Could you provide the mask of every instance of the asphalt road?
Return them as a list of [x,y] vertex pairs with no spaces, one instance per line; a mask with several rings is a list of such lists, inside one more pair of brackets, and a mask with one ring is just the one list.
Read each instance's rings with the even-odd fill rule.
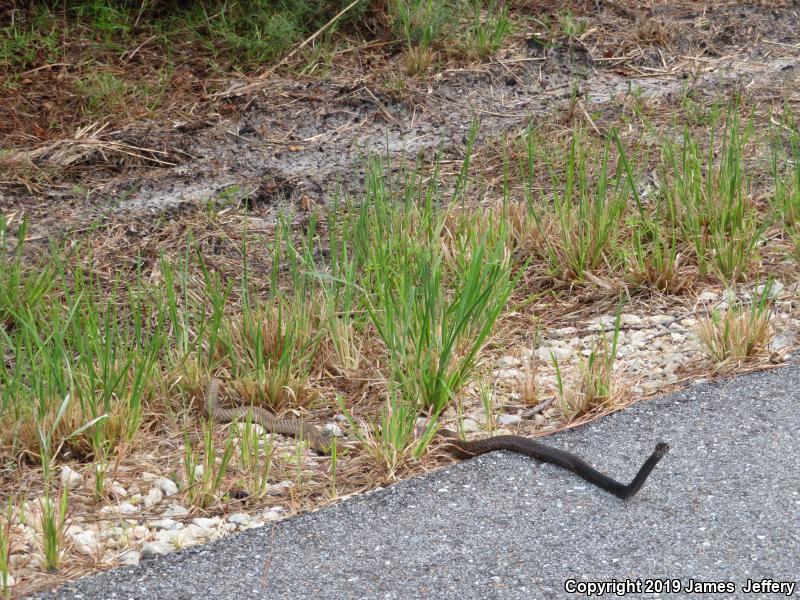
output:
[[[624,503],[562,469],[506,453],[492,453],[322,510],[151,561],[85,578],[40,598],[230,599],[243,597],[273,599],[529,599],[570,597],[643,598],[777,598],[800,595],[800,367],[790,367],[705,385],[637,405],[588,426],[547,438],[551,444],[576,452],[615,478],[628,481],[659,439],[670,442],[671,449],[637,497]],[[588,596],[588,584],[627,585],[631,587]],[[768,593],[752,587],[772,585],[763,581],[788,582],[781,593]],[[684,590],[692,584],[714,587],[717,593],[690,593]],[[666,594],[677,585],[684,591]]]

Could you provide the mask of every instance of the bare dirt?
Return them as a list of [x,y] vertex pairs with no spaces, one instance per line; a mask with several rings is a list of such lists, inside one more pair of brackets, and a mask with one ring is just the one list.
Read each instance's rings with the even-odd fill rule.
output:
[[[341,188],[354,191],[363,180],[365,157],[376,154],[391,160],[442,150],[446,156],[460,157],[471,121],[480,119],[479,144],[518,131],[530,122],[555,123],[578,119],[599,133],[617,125],[627,99],[634,95],[647,103],[676,106],[688,94],[702,105],[738,92],[778,108],[798,100],[800,9],[786,3],[739,4],[726,2],[657,4],[643,9],[639,3],[588,2],[576,14],[590,23],[581,38],[554,37],[537,24],[516,36],[490,63],[447,67],[427,78],[403,78],[400,64],[390,56],[364,56],[354,73],[352,62],[326,79],[272,78],[259,94],[237,97],[204,98],[196,109],[178,114],[172,121],[140,122],[115,131],[103,130],[96,140],[126,145],[118,152],[101,146],[71,164],[67,177],[31,190],[6,177],[0,192],[0,210],[8,214],[22,211],[29,219],[31,240],[60,237],[93,225],[138,221],[160,215],[175,218],[181,211],[210,202],[241,202],[255,215],[271,220],[279,211],[293,211],[309,201],[323,205]],[[59,162],[55,151],[32,160],[41,169]]]

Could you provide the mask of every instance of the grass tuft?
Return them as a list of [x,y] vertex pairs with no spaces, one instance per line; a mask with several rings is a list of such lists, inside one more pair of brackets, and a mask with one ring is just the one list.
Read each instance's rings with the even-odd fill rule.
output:
[[274,449],[270,435],[264,432],[262,427],[252,421],[252,413],[248,412],[245,420],[238,423],[239,464],[245,491],[252,497],[261,498],[265,496],[268,488]]
[[617,355],[622,311],[618,311],[615,321],[613,334],[610,344],[604,330],[590,348],[588,356],[579,358],[579,379],[576,387],[565,389],[559,366],[555,358],[552,359],[556,368],[561,409],[566,418],[570,420],[593,411],[607,409],[618,402],[618,391],[613,368]]
[[213,428],[212,423],[205,421],[202,428],[202,454],[192,446],[188,438],[184,438],[184,457],[183,464],[184,476],[187,487],[186,493],[187,502],[191,505],[201,509],[207,508],[219,500],[221,488],[234,452],[233,436],[229,435],[226,439],[223,452],[218,463],[213,436]]
[[686,128],[681,145],[669,141],[663,145],[664,156],[661,166],[663,210],[668,223],[681,233],[682,239],[693,247],[699,263],[701,275],[714,271],[723,282],[735,282],[743,280],[749,275],[758,257],[758,247],[768,223],[761,220],[750,193],[750,184],[744,167],[743,153],[752,133],[752,127],[741,128],[738,112],[732,109],[725,123],[721,149],[716,153],[715,137],[716,121],[710,128],[707,157],[702,157],[697,143]]
[[718,363],[741,360],[754,357],[766,348],[772,336],[770,291],[772,286],[771,282],[763,286],[761,293],[749,301],[749,306],[737,300],[733,294],[729,293],[728,305],[725,310],[714,309],[706,316],[700,319],[696,326],[696,333],[710,357]]
[[[569,281],[582,282],[591,274],[605,267],[611,256],[610,250],[616,242],[627,202],[620,175],[613,181],[609,174],[611,138],[606,141],[598,172],[592,177],[584,134],[579,129],[569,143],[563,180],[559,181],[552,158],[544,157],[552,182],[552,200],[542,196],[534,198],[531,186],[527,188],[528,219],[517,219],[518,226],[523,228],[518,235],[522,240],[531,236],[523,230],[532,227],[536,230],[534,240],[536,247],[542,250],[552,272],[561,278]],[[541,156],[534,131],[527,131],[524,140],[527,155],[528,175],[532,182],[536,160]]]

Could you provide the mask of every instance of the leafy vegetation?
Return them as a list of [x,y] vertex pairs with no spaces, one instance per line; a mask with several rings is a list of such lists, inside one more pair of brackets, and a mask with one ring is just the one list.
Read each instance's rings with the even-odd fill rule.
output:
[[[353,453],[377,467],[378,480],[397,478],[422,461],[442,419],[453,419],[465,394],[474,394],[483,407],[485,430],[500,428],[494,387],[487,386],[481,356],[488,345],[503,346],[495,336],[499,323],[539,306],[542,297],[557,305],[589,292],[613,304],[637,294],[679,294],[699,282],[730,287],[763,274],[760,259],[769,252],[788,259],[796,226],[797,161],[786,157],[796,154],[797,131],[789,117],[763,156],[776,188],[766,201],[757,202],[751,182],[759,147],[756,127],[732,110],[716,116],[704,137],[686,129],[656,139],[655,168],[660,183],[645,196],[640,189],[645,172],[616,131],[599,140],[578,125],[563,138],[550,139],[532,126],[510,142],[502,166],[501,186],[490,188],[475,172],[476,123],[468,132],[463,160],[445,172],[439,159],[391,165],[375,157],[367,159],[363,194],[337,198],[327,210],[312,209],[300,226],[282,218],[266,232],[250,232],[246,213],[238,223],[239,241],[227,240],[229,255],[209,250],[192,230],[180,232],[181,245],[156,256],[136,256],[126,265],[104,271],[95,233],[52,248],[37,264],[25,260],[26,222],[0,220],[0,242],[9,250],[0,256],[0,457],[7,464],[26,462],[40,467],[44,489],[38,523],[47,569],[60,565],[68,516],[68,490],[54,491],[53,469],[65,457],[94,464],[96,502],[108,495],[107,476],[120,456],[145,443],[152,428],[196,422],[197,403],[210,376],[224,376],[232,396],[278,412],[342,414],[359,449],[341,446],[329,466],[322,494],[335,498]],[[274,444],[246,420],[219,442],[209,423],[181,434],[186,501],[197,509],[210,510],[235,485],[261,499],[282,467]],[[613,408],[624,399],[614,369],[621,339],[620,309],[610,335],[603,330],[570,368],[552,358],[561,424]],[[771,335],[769,301],[766,291],[746,307],[734,305],[701,321],[696,333],[716,364],[748,359],[765,350]],[[320,489],[306,472],[302,448],[296,448],[292,497],[298,507]],[[532,358],[516,390],[523,403],[538,403],[537,366]],[[202,214],[210,228],[221,228],[212,200]],[[0,578],[8,543],[0,526]],[[763,245],[768,234],[781,243],[774,248]]]

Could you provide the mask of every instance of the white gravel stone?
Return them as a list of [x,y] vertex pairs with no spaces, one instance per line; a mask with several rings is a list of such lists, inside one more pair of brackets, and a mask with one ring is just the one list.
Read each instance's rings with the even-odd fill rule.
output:
[[168,544],[173,545],[173,541],[177,534],[178,530],[174,531],[166,530],[160,530],[155,533],[154,538],[156,541]]
[[153,484],[157,487],[168,497],[172,496],[178,493],[178,487],[175,482],[165,477],[159,477],[153,480]]
[[[266,431],[263,426],[257,423],[251,423],[252,431],[258,435],[263,435]],[[247,423],[239,421],[237,425],[240,435],[244,433],[247,427]]]
[[703,291],[698,295],[697,300],[702,303],[708,303],[717,301],[719,298],[719,294],[715,292],[711,291]]
[[167,517],[162,519],[158,519],[147,522],[148,527],[152,529],[159,530],[175,530],[183,528],[183,524]]
[[71,537],[75,550],[84,555],[95,555],[100,550],[101,546],[94,531],[90,530],[86,530],[71,536]]
[[[784,284],[778,280],[774,280],[771,285],[771,286],[767,295],[768,299],[774,299],[778,297],[784,289]],[[768,284],[761,284],[756,286],[754,290],[752,295],[754,300],[760,298],[766,288]]]
[[110,484],[107,484],[107,488],[112,494],[118,498],[123,498],[127,496],[128,492],[124,486],[115,481],[110,482]]
[[512,368],[521,366],[521,362],[516,356],[507,355],[500,358],[496,361],[496,367],[502,369]]
[[222,522],[221,518],[215,517],[211,518],[197,517],[192,520],[192,524],[202,528],[209,529],[213,529],[218,527]]
[[66,465],[61,468],[60,477],[61,485],[68,489],[76,489],[82,482],[83,476]]
[[228,522],[237,525],[245,525],[250,523],[251,519],[250,515],[243,513],[235,513],[228,516],[227,519]]
[[161,516],[166,518],[177,517],[181,517],[185,516],[189,514],[189,510],[182,506],[177,504],[173,504],[164,511]]
[[126,531],[123,527],[118,526],[114,526],[110,528],[100,531],[100,538],[103,540],[117,538],[121,537],[125,535]]
[[[214,537],[218,537],[220,535],[220,531],[218,527],[204,527],[193,523],[189,525],[186,529],[188,533],[188,537],[193,540],[197,541]],[[190,544],[195,542],[186,542]]]
[[162,501],[164,496],[164,492],[158,487],[152,487],[148,493],[143,499],[143,503],[146,508],[150,508],[154,506]]
[[330,422],[325,424],[324,429],[325,432],[334,437],[340,438],[344,436],[342,429],[335,423]]
[[274,509],[280,507],[273,507],[272,509],[266,510],[261,513],[261,518],[267,521],[272,521],[280,519],[284,516],[282,512]]
[[464,432],[478,432],[482,430],[481,425],[475,420],[471,418],[465,418],[462,422],[461,427]]
[[497,421],[499,425],[504,426],[514,425],[518,425],[522,420],[520,416],[516,415],[503,414],[499,416]]
[[779,333],[772,339],[768,346],[769,350],[778,351],[787,348],[795,342],[795,335],[791,333]]
[[175,550],[175,546],[169,542],[159,541],[152,541],[150,542],[145,542],[142,546],[140,557],[142,559],[147,559],[168,554]]
[[[629,314],[625,313],[620,316],[621,321],[621,325],[626,326],[639,326],[643,325],[644,321],[640,316],[633,314]],[[613,320],[612,323],[613,326]]]
[[128,547],[128,541],[122,538],[118,538],[110,537],[103,542],[105,549],[114,549],[122,547]]
[[566,360],[572,356],[573,352],[571,348],[555,347],[541,347],[536,349],[535,356],[540,360],[545,361],[549,364],[552,360],[551,355],[560,361]]
[[117,505],[105,506],[101,508],[100,512],[104,514],[113,515],[130,515],[137,514],[140,509],[129,502],[123,502]]
[[496,369],[493,375],[499,379],[521,379],[524,377],[524,373],[520,369],[510,368],[505,369]]
[[157,532],[155,537],[156,541],[168,544],[174,548],[185,548],[196,544],[199,538],[204,536],[198,536],[198,530],[202,529],[195,526],[190,526],[183,529],[170,531],[164,530]]
[[127,550],[118,556],[118,562],[123,565],[133,566],[138,565],[141,559],[141,553],[135,550]]

